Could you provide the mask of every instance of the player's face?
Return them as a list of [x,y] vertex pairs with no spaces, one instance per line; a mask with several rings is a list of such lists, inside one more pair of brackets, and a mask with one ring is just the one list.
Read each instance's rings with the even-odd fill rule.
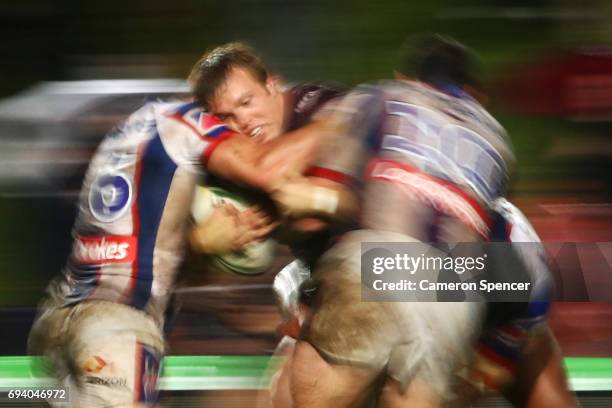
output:
[[211,100],[209,105],[211,112],[217,116],[231,127],[240,132],[252,137],[259,143],[268,141],[280,135],[282,131],[284,113],[283,112],[284,98],[278,82],[273,78],[269,78],[267,82],[263,84],[256,80],[249,71],[243,68],[237,67],[231,70],[226,80]]

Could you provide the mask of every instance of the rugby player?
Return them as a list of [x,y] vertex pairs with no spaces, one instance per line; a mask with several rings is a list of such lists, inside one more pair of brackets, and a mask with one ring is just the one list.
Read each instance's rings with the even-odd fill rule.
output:
[[[402,303],[362,302],[359,262],[361,242],[481,242],[488,238],[490,225],[489,210],[494,200],[503,193],[513,156],[503,129],[463,87],[469,80],[465,65],[466,50],[459,44],[443,39],[424,60],[426,68],[412,81],[394,81],[356,88],[335,108],[339,137],[329,133],[319,166],[342,173],[341,181],[360,180],[363,184],[359,230],[349,233],[319,260],[313,274],[317,287],[311,317],[305,326],[292,358],[289,381],[295,406],[324,407],[358,406],[366,400],[382,379],[385,383],[379,402],[385,406],[441,406],[451,400],[455,374],[471,362],[472,343],[479,332],[483,310],[476,303]],[[283,185],[274,195],[289,216],[312,215],[316,212],[334,213],[342,205],[342,197],[330,189],[300,180]]]
[[[539,407],[549,403],[553,397],[556,405],[570,407],[576,404],[574,397],[568,390],[558,348],[544,321],[544,309],[541,301],[530,304],[529,308],[503,325],[490,327],[481,339],[476,367],[471,374],[478,373],[479,381],[495,388],[505,390],[505,395],[517,406]],[[497,200],[495,204],[496,226],[505,225],[502,229],[508,232],[496,237],[500,230],[497,226],[489,238],[493,240],[516,242],[539,242],[537,236],[527,221],[518,210],[505,200]],[[423,56],[413,50],[409,77],[422,77],[424,73],[431,75],[437,72],[436,60],[423,61]],[[531,266],[532,278],[540,283],[539,287],[546,287],[547,274],[546,265],[540,265],[535,269]],[[538,264],[532,260],[534,254],[518,254],[526,264]],[[432,43],[426,45],[420,51],[431,49]],[[495,315],[501,312],[496,308],[491,312]],[[437,46],[435,38],[428,41],[433,41],[433,46]],[[438,59],[444,56],[437,55]],[[457,91],[450,88],[453,93]]]
[[[489,310],[490,320],[477,344],[475,361],[464,377],[465,382],[458,382],[456,391],[461,397],[452,402],[450,406],[461,406],[471,403],[485,394],[500,392],[516,407],[577,407],[575,398],[568,388],[559,348],[547,324],[546,317],[551,287],[546,255],[536,232],[521,211],[505,199],[501,198],[494,202],[493,222],[489,239],[494,242],[504,242],[517,243],[516,248],[530,275],[530,280],[535,285],[529,307],[507,311],[504,304],[495,305]],[[274,287],[281,311],[287,322],[285,332],[294,338],[298,338],[299,328],[308,315],[308,306],[300,303],[300,286],[310,278],[310,269],[296,260],[283,269],[275,278]],[[272,382],[273,391],[271,397],[277,407],[291,406],[291,397],[288,393],[287,373],[279,371]],[[279,348],[288,348],[294,343],[288,336],[281,341]],[[500,320],[499,314],[505,315]]]
[[519,209],[505,199],[501,198],[494,203],[493,224],[489,239],[494,242],[510,242],[524,264],[534,286],[530,298],[530,302],[526,304],[516,304],[494,303],[489,305],[489,321],[478,343],[475,363],[466,379],[478,390],[473,399],[487,392],[500,392],[516,407],[543,408],[550,406],[570,408],[578,406],[575,397],[569,390],[559,348],[553,334],[547,324],[547,314],[550,304],[552,285],[546,252],[541,244],[541,240],[528,220]]
[[[291,93],[282,93],[278,88],[278,82],[263,69],[258,69],[261,63],[260,59],[253,58],[252,52],[245,52],[244,47],[234,44],[220,47],[205,55],[202,59],[202,68],[192,75],[195,80],[195,93],[202,95],[202,103],[214,113],[230,123],[235,127],[244,131],[261,140],[278,136],[280,132],[286,128],[286,123],[294,123],[291,119],[287,120],[287,111],[294,113],[303,107],[304,103],[293,104],[294,109],[285,109],[292,104],[286,102],[292,100]],[[319,173],[329,177],[329,175],[343,177],[343,175],[328,168],[316,168]],[[315,101],[320,100],[315,93]]]
[[[294,89],[289,93],[275,92],[275,82],[252,50],[240,44],[228,44],[209,53],[204,57],[216,56],[216,78],[226,75],[222,81],[211,81],[218,84],[216,88],[208,90],[209,98],[208,104],[215,111],[214,105],[228,108],[218,112],[222,117],[232,119],[237,127],[242,125],[246,131],[250,128],[244,123],[281,123],[280,116],[283,123],[296,123],[291,119],[287,120],[286,110],[293,114],[302,111],[296,107],[304,106],[304,102],[298,98],[298,103],[290,103],[297,99],[287,96],[296,94]],[[497,388],[504,388],[512,377],[507,370],[510,365],[510,371],[525,372],[526,368],[518,365],[527,361],[548,361],[547,370],[539,374],[540,378],[547,372],[552,372],[548,380],[538,380],[538,384],[559,384],[556,399],[573,401],[565,383],[559,357],[550,336],[546,329],[535,330],[534,327],[542,327],[542,314],[528,317],[523,316],[516,319],[502,328],[491,328],[483,337],[481,349],[484,348],[488,357],[497,360],[508,358],[509,332],[524,334],[518,339],[512,339],[511,344],[514,361],[506,361],[503,367],[491,368],[489,360],[480,356],[479,362],[487,361],[488,368],[480,370],[479,381],[483,381],[483,377],[486,373],[488,385]],[[275,287],[284,304],[286,321],[283,333],[291,333],[295,338],[299,329],[295,317],[303,321],[304,313],[295,313],[304,306],[296,303],[296,293],[291,290],[298,287],[303,277],[308,276],[307,268],[300,268],[294,263],[281,272],[275,281]],[[405,79],[407,71],[413,77],[419,75],[418,70],[431,71],[432,66],[423,65],[422,56],[415,55],[414,50],[407,50],[396,72],[399,78]],[[546,354],[552,357],[548,360],[528,358],[519,359],[523,350],[533,350],[533,347],[525,347],[527,333],[539,332],[539,336],[529,336],[531,343],[545,343],[546,347],[540,347],[540,351],[552,350],[556,352]],[[514,208],[503,213],[509,220],[507,225],[514,225],[512,234],[530,228],[529,224],[511,204],[507,203],[502,208]],[[533,396],[538,393],[514,387],[512,400],[523,406],[528,397],[533,407]],[[278,386],[278,392],[273,396],[278,406],[285,406],[288,402],[286,387]],[[291,341],[286,338],[281,342],[280,351],[285,347],[291,348]],[[519,376],[523,378],[534,378],[534,367],[527,370],[532,374]],[[238,73],[231,68],[241,67],[250,74]],[[505,381],[501,381],[500,374],[494,380],[492,372],[498,374],[505,373]],[[280,106],[286,109],[282,116],[274,109]],[[320,102],[319,94],[308,98]],[[257,128],[252,136],[257,136],[262,130]],[[524,389],[530,381],[521,380]],[[471,94],[475,94],[475,89],[467,86]],[[237,102],[242,97],[246,97],[243,104]],[[503,353],[496,353],[494,349],[501,349]],[[527,322],[530,326],[529,330],[525,329]],[[477,94],[478,98],[482,100],[482,94]],[[271,137],[278,137],[276,131]],[[279,103],[281,96],[285,102]],[[224,90],[232,91],[225,95]]]
[[301,84],[291,87],[285,87],[279,76],[271,71],[254,49],[241,42],[234,42],[219,46],[205,53],[195,65],[189,77],[189,81],[196,99],[210,112],[237,131],[251,137],[258,142],[270,141],[287,132],[300,128],[317,119],[316,114],[325,103],[339,96],[343,90],[338,87],[319,83]]
[[70,387],[71,405],[81,407],[144,407],[154,405],[159,366],[165,348],[163,332],[165,314],[185,245],[191,204],[199,174],[211,172],[237,184],[272,192],[287,174],[301,173],[312,158],[317,145],[315,132],[295,132],[280,140],[258,145],[251,138],[233,131],[207,113],[195,102],[156,102],[147,104],[130,116],[125,123],[111,132],[100,145],[89,166],[79,198],[79,211],[73,230],[74,243],[72,252],[62,274],[49,285],[48,294],[30,334],[29,348],[32,353],[49,355],[59,379]]
[[[240,42],[232,42],[214,48],[204,54],[193,68],[189,78],[195,95],[200,95],[199,100],[213,113],[218,114],[237,130],[249,133],[253,130],[241,119],[250,115],[250,123],[258,123],[256,133],[263,132],[264,137],[252,137],[258,143],[274,140],[280,135],[319,121],[318,113],[322,107],[334,100],[343,90],[340,86],[320,83],[305,83],[289,86],[283,84],[279,75],[272,71],[252,48]],[[227,205],[214,209],[221,217],[210,217],[204,222],[197,224],[192,233],[192,247],[196,253],[222,253],[229,249],[239,252],[257,238],[292,243],[291,247],[301,259],[314,259],[327,239],[327,230],[317,231],[323,224],[314,220],[306,222],[300,221],[301,233],[296,233],[282,224],[271,236],[265,237],[277,223],[272,202],[266,197],[256,196],[256,200],[249,200],[266,211],[237,211]],[[237,331],[270,340],[270,332],[279,324],[277,320],[256,321],[243,318],[245,310],[252,305],[250,298],[244,298],[245,291],[211,293],[207,298],[206,306],[225,324]],[[279,265],[291,256],[287,247],[279,244],[273,266],[257,274],[246,275],[228,272],[205,263],[197,255],[190,258],[195,261],[187,265],[190,275],[190,284],[209,285],[229,285],[239,288],[246,283],[271,283]],[[237,196],[254,197],[250,192],[222,183],[217,179],[209,178],[205,185],[218,186]],[[219,222],[221,218],[230,218],[229,212],[237,215],[229,222]],[[230,106],[223,110],[218,110],[216,106]],[[236,103],[235,98],[242,98],[241,104]],[[240,218],[251,218],[245,222]]]
[[[284,86],[279,75],[272,72],[255,50],[244,43],[234,42],[219,46],[205,53],[194,67],[189,77],[193,93],[201,104],[210,112],[237,131],[250,136],[258,143],[274,140],[282,134],[296,130],[310,124],[323,122],[321,115],[322,108],[337,99],[345,90],[340,86],[320,83],[304,83],[288,87]],[[313,230],[323,225],[322,223],[302,223],[303,230]],[[315,174],[319,169],[309,168],[307,174]],[[206,230],[206,223],[198,227]],[[206,246],[203,242],[202,249]]]
[[[546,255],[538,235],[522,212],[507,200],[500,197],[493,205],[492,224],[489,241],[515,243],[514,248],[536,286],[532,293],[532,303],[525,305],[494,303],[489,305],[486,329],[479,340],[475,365],[471,374],[471,381],[479,383],[479,390],[500,391],[517,407],[545,407],[551,405],[562,407],[576,407],[574,395],[569,391],[559,348],[546,320],[552,288],[551,277],[546,260]],[[395,78],[402,80],[418,77],[427,71],[436,71],[424,59],[428,49],[435,48],[440,39],[433,34],[411,37],[400,47],[398,63],[395,68]],[[486,105],[488,98],[475,87],[473,77],[463,88],[481,103]],[[470,64],[470,60],[464,60],[461,64]]]

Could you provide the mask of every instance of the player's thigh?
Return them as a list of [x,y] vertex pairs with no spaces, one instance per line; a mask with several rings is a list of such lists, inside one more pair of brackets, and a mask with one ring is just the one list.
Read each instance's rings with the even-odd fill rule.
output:
[[298,341],[292,359],[290,386],[292,399],[295,407],[321,408],[326,407],[332,408],[353,407],[362,406],[372,394],[378,378],[378,373],[370,369],[338,364],[329,363],[308,343],[304,341]]
[[[313,273],[313,279],[317,288],[311,305],[309,320],[302,331],[303,338],[313,345],[327,360],[334,363],[366,367],[381,371],[386,364],[392,346],[400,341],[403,331],[401,322],[396,318],[398,302],[385,302],[363,301],[360,262],[361,241],[370,237],[365,230],[348,234],[346,238],[327,252],[319,261]],[[372,239],[379,237],[375,234]]]
[[481,329],[480,322],[484,313],[484,308],[482,304],[470,302],[440,302],[426,303],[412,302],[402,304],[405,316],[402,321],[406,330],[403,343],[394,346],[387,365],[386,372],[389,377],[386,388],[386,402],[391,405],[394,400],[399,404],[404,400],[428,406],[432,404],[448,404],[455,396],[454,389],[462,372],[472,364],[474,343]]
[[291,379],[293,364],[292,356],[288,356],[286,361],[274,377],[269,390],[270,396],[271,406],[275,408],[288,408],[293,406],[293,401],[291,393]]
[[295,346],[296,340],[288,336],[284,336],[277,346],[274,353],[267,366],[263,378],[260,391],[257,396],[256,408],[265,408],[276,407],[280,408],[291,407],[293,404],[291,400],[290,385],[292,357]]
[[72,396],[78,406],[95,407],[117,407],[128,406],[143,407],[152,406],[157,398],[157,383],[161,359],[163,354],[163,340],[159,329],[148,315],[129,307],[108,302],[93,302],[81,306],[71,318],[66,336],[66,356],[69,369],[68,383],[73,386],[74,391]]

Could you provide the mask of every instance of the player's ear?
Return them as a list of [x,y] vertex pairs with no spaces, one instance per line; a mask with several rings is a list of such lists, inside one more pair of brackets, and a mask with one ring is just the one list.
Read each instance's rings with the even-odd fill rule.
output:
[[271,94],[275,94],[281,92],[282,92],[281,85],[281,80],[279,76],[275,74],[270,74],[266,80],[266,88]]

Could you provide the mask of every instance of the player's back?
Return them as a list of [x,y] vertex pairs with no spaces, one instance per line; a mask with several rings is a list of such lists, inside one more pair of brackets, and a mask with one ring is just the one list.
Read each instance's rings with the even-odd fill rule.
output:
[[328,152],[331,167],[357,175],[365,174],[362,204],[361,227],[369,229],[387,230],[408,235],[423,241],[476,240],[488,234],[487,210],[490,202],[503,193],[513,158],[511,148],[502,127],[472,98],[455,88],[442,91],[420,82],[406,81],[387,81],[375,85],[358,87],[346,97],[337,110],[345,123],[346,136],[339,138],[334,152]]

